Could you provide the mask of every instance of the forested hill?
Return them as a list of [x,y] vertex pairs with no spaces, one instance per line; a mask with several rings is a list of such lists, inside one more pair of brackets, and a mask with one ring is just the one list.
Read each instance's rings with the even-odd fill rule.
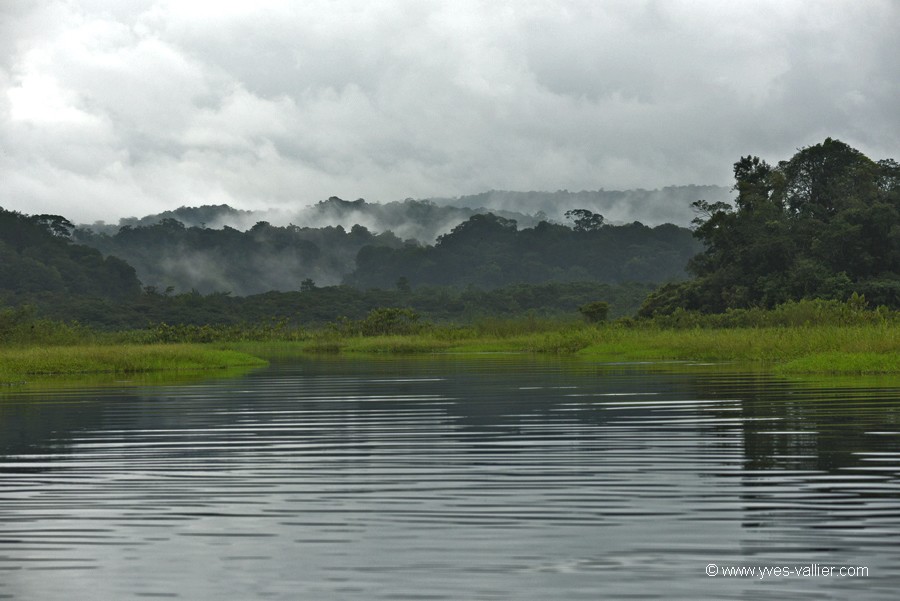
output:
[[433,243],[439,236],[448,232],[455,226],[475,215],[491,212],[503,218],[514,220],[523,227],[532,227],[540,222],[541,218],[511,209],[490,209],[479,206],[470,207],[440,206],[430,201],[409,199],[398,202],[374,203],[363,200],[347,201],[333,196],[304,210],[295,222],[316,225],[340,225],[347,229],[357,224],[376,232],[390,231],[404,240],[414,240],[424,243]]
[[305,228],[341,227],[348,231],[358,224],[375,233],[391,232],[402,239],[412,239],[424,243],[433,243],[437,237],[474,215],[492,212],[502,217],[516,220],[522,228],[537,225],[541,219],[518,211],[469,207],[440,206],[430,201],[408,199],[400,202],[374,203],[359,199],[350,202],[334,196],[308,207],[271,209],[261,211],[239,210],[226,205],[183,206],[176,209],[142,217],[121,218],[117,226],[100,222],[79,229],[88,229],[97,234],[115,235],[122,227],[136,228],[154,226],[166,220],[175,220],[189,227],[220,229],[227,227],[243,231],[262,221],[278,226],[294,225]]
[[[543,222],[532,228],[519,229],[516,221],[491,214],[475,214],[430,246],[402,240],[389,231],[377,234],[358,224],[347,230],[338,225],[319,228],[274,225],[261,221],[249,229],[189,227],[173,218],[147,226],[125,226],[112,235],[77,228],[73,239],[101,250],[105,254],[119,256],[135,267],[143,284],[161,291],[229,292],[241,296],[276,290],[285,291],[344,283],[363,288],[393,288],[402,276],[414,286],[422,285],[496,287],[508,284],[576,281],[660,283],[684,278],[686,261],[701,249],[688,230],[669,225],[650,228],[636,223],[625,226],[598,226],[596,231],[574,222],[572,227]],[[595,221],[603,218],[585,211],[583,219],[593,215]]]
[[648,316],[690,309],[706,312],[721,312],[732,308],[771,307],[787,301],[811,298],[844,300],[856,293],[872,304],[900,307],[900,165],[894,159],[873,160],[843,142],[829,138],[822,143],[801,149],[791,158],[772,165],[756,156],[743,157],[734,164],[736,198],[734,205],[703,200],[692,203],[699,216],[695,220],[696,236],[705,243],[705,250],[691,261],[689,268],[696,278],[680,284],[666,286],[648,299],[640,314]]
[[[667,186],[659,189],[557,191],[551,192],[534,191],[530,192],[495,190],[472,195],[447,198],[428,199],[441,206],[450,205],[460,207],[484,207],[483,212],[490,212],[502,216],[501,210],[514,210],[540,215],[549,220],[563,221],[565,212],[574,209],[585,209],[601,214],[611,223],[629,223],[636,220],[649,225],[658,225],[669,223],[687,227],[695,215],[691,209],[691,203],[701,198],[711,202],[728,201],[732,190],[727,187],[708,185]],[[527,225],[520,221],[520,228]]]
[[[649,284],[612,285],[596,282],[521,284],[488,291],[474,288],[420,287],[413,289],[392,283],[383,290],[364,290],[347,286],[318,286],[309,280],[298,283],[299,291],[278,292],[241,296],[218,293],[202,295],[195,291],[176,293],[147,282],[143,290],[132,266],[113,256],[104,258],[98,250],[76,243],[72,238],[73,225],[63,217],[52,215],[25,215],[0,209],[0,333],[23,316],[35,315],[107,328],[140,328],[157,323],[211,324],[268,323],[275,319],[303,325],[325,323],[345,317],[358,320],[376,307],[407,306],[431,319],[452,320],[492,316],[514,317],[528,311],[540,315],[575,315],[578,307],[601,298],[609,303],[612,316],[630,315],[653,287]],[[401,242],[390,234],[374,235],[359,226],[348,232],[339,227],[314,229],[278,228],[262,223],[247,232],[186,227],[173,219],[148,227],[125,228],[116,235],[145,249],[148,257],[171,241],[203,242],[222,266],[234,264],[225,271],[252,280],[260,275],[251,262],[269,254],[268,263],[279,263],[271,258],[306,252],[315,259],[317,249],[341,244],[354,245],[388,242],[402,249]],[[202,279],[203,264],[195,266]],[[303,235],[312,237],[300,244]]]
[[104,257],[98,250],[72,243],[70,236],[73,225],[61,215],[26,215],[0,208],[0,306],[39,299],[65,301],[74,296],[89,296],[114,300],[119,300],[135,296],[140,293],[140,283],[132,266],[115,257]]
[[474,216],[439,238],[434,246],[364,247],[357,257],[355,271],[346,278],[347,283],[360,287],[389,287],[400,281],[412,286],[429,285],[470,286],[492,288],[518,283],[589,281],[611,283],[634,282],[661,283],[686,277],[685,266],[688,260],[702,249],[689,230],[669,224],[651,228],[636,222],[628,225],[614,226],[604,224],[601,216],[582,209],[571,227],[543,222],[532,228],[518,229],[516,222],[490,214]]
[[374,234],[362,226],[354,226],[349,231],[340,226],[316,228],[292,226],[274,226],[267,222],[259,222],[245,232],[226,226],[221,229],[187,226],[176,220],[168,218],[154,225],[121,228],[114,235],[98,234],[89,229],[77,229],[74,233],[74,240],[98,249],[105,254],[119,256],[135,267],[143,284],[161,291],[187,292],[194,290],[202,293],[227,292],[242,296],[275,290],[284,291],[298,290],[315,284],[320,286],[339,284],[344,276],[355,268],[355,256],[365,246],[401,247],[403,242],[390,232]]

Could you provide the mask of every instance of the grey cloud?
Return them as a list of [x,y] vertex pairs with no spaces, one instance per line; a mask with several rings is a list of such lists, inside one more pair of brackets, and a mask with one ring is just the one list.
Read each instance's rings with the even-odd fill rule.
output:
[[672,1],[420,2],[225,2],[84,0],[63,2],[4,2],[0,27],[0,172],[6,187],[0,206],[31,212],[58,212],[83,222],[152,213],[178,206],[227,203],[240,208],[294,207],[332,196],[388,201],[408,197],[454,196],[494,189],[527,190],[657,188],[668,185],[729,183],[733,161],[748,152],[775,161],[827,136],[842,138],[877,159],[900,154],[900,117],[894,108],[900,89],[899,44],[892,28],[900,19],[900,7],[889,0],[737,3]]

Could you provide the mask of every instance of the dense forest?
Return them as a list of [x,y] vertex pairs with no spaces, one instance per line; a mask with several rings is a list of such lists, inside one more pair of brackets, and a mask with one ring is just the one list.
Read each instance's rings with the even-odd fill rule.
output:
[[[401,278],[414,288],[420,285],[493,288],[512,284],[586,281],[609,283],[640,282],[660,283],[685,278],[684,264],[702,248],[687,229],[668,224],[651,228],[636,223],[620,226],[605,225],[602,216],[582,209],[570,211],[571,227],[542,221],[533,227],[519,230],[517,220],[491,214],[474,214],[439,237],[434,245],[401,239],[389,230],[377,234],[358,224],[346,231],[341,225],[320,227],[278,226],[260,221],[244,232],[226,225],[220,229],[186,225],[170,217],[147,225],[122,225],[114,234],[98,233],[88,228],[75,229],[73,240],[121,258],[134,266],[144,286],[176,292],[230,292],[239,296],[345,283],[360,288],[393,288]],[[423,224],[428,221],[433,206],[417,202]]]
[[[876,162],[842,142],[830,138],[772,166],[754,155],[734,163],[735,202],[695,200],[694,232],[671,224],[650,227],[637,223],[614,225],[587,208],[566,211],[567,225],[545,220],[521,229],[515,219],[489,213],[472,213],[429,244],[399,237],[389,230],[375,233],[363,225],[277,226],[261,220],[244,231],[227,225],[214,229],[201,222],[190,226],[168,215],[106,231],[77,227],[60,215],[27,215],[0,209],[0,307],[33,306],[40,315],[110,328],[141,328],[153,323],[230,324],[276,319],[299,325],[323,324],[342,317],[358,318],[379,307],[408,307],[435,321],[524,314],[577,316],[578,308],[599,300],[609,303],[609,316],[663,316],[686,310],[713,314],[741,308],[769,308],[796,300],[864,298],[869,304],[900,308],[900,165],[890,158]],[[189,221],[220,216],[247,217],[244,213],[223,206],[176,210]],[[368,202],[331,199],[318,205],[318,212],[376,211]],[[403,207],[432,217],[437,206],[412,200]]]
[[175,292],[197,291],[203,293],[227,292],[242,296],[277,290],[282,291],[299,290],[314,283],[318,285],[335,285],[341,283],[344,275],[354,270],[357,253],[365,246],[401,247],[404,243],[391,232],[376,234],[357,224],[348,231],[339,225],[316,228],[292,226],[274,226],[267,222],[259,222],[244,232],[226,225],[218,230],[199,226],[188,227],[173,218],[164,218],[161,222],[144,226],[123,226],[113,235],[95,233],[89,229],[76,229],[73,239],[79,243],[91,246],[105,254],[121,257],[134,267],[145,286]]
[[716,314],[731,308],[761,307],[770,308],[783,302],[805,298],[846,299],[853,293],[861,294],[872,304],[900,307],[900,166],[893,158],[875,162],[847,144],[828,138],[822,143],[802,149],[791,158],[773,166],[755,156],[744,157],[734,164],[736,201],[734,206],[721,202],[696,201],[695,234],[706,248],[687,265],[694,278],[683,283],[667,285],[650,297],[641,311],[641,315],[668,314],[680,308]]
[[[39,316],[115,329],[142,328],[154,323],[231,324],[283,321],[292,325],[321,325],[345,317],[356,319],[381,306],[401,306],[413,309],[433,321],[451,321],[484,317],[508,317],[531,313],[537,315],[576,316],[578,307],[601,298],[609,303],[612,318],[633,313],[653,287],[649,284],[610,285],[598,282],[549,283],[540,285],[518,284],[492,290],[463,288],[392,285],[380,290],[365,290],[344,285],[318,286],[311,279],[300,283],[298,290],[236,296],[224,291],[202,294],[195,290],[183,293],[141,284],[129,263],[73,241],[71,223],[61,216],[45,215],[30,216],[0,209],[0,307],[34,306]],[[278,249],[277,234],[290,234],[294,229],[259,224],[247,232],[191,228],[171,219],[146,227],[124,228],[117,234],[125,237],[146,235],[147,257],[159,250],[158,241],[189,236],[224,235],[219,250],[254,277],[258,274],[240,260],[250,244],[259,251]],[[340,227],[312,229],[310,235],[323,236],[319,242],[326,246],[329,235],[340,242],[357,237],[369,242],[379,237],[359,227],[347,232]],[[381,234],[396,243],[400,241],[388,234]]]
[[88,296],[117,301],[131,298],[140,292],[140,283],[132,266],[115,256],[105,256],[98,250],[71,242],[72,224],[61,215],[27,215],[0,209],[0,306],[51,298],[65,299],[76,296]]
[[388,290],[362,290],[347,286],[332,286],[289,292],[275,292],[239,297],[219,293],[204,295],[198,293],[166,294],[150,290],[124,301],[85,296],[69,297],[46,297],[39,299],[38,316],[63,321],[75,321],[104,329],[122,329],[141,328],[160,323],[197,325],[212,324],[261,324],[283,323],[288,326],[320,327],[344,318],[359,319],[380,307],[400,307],[412,309],[425,320],[436,322],[457,322],[488,318],[510,318],[528,315],[571,319],[579,317],[578,308],[602,298],[609,304],[609,318],[633,315],[654,286],[645,284],[612,285],[599,283],[582,282],[538,285],[521,284],[492,290],[423,287],[412,291],[396,288]]
[[432,243],[439,235],[447,233],[454,226],[474,215],[491,212],[501,217],[516,220],[522,227],[533,227],[546,217],[539,213],[535,216],[516,211],[478,207],[443,206],[431,201],[407,199],[399,202],[375,203],[360,199],[348,201],[335,197],[298,209],[271,209],[263,211],[239,210],[226,205],[183,206],[176,209],[142,217],[120,218],[118,225],[97,222],[89,226],[80,226],[78,230],[89,230],[96,234],[114,235],[123,227],[145,227],[155,225],[167,220],[176,220],[188,227],[219,229],[228,227],[244,231],[260,221],[279,226],[297,225],[303,228],[343,227],[347,231],[358,225],[374,232],[390,231],[401,239]]
[[385,287],[402,280],[414,286],[425,285],[472,286],[490,288],[520,283],[591,281],[610,283],[639,282],[661,283],[686,277],[684,267],[688,260],[703,247],[692,238],[690,230],[669,224],[651,228],[638,223],[620,226],[605,225],[602,216],[586,210],[570,211],[573,227],[543,221],[535,227],[519,230],[515,221],[489,214],[474,216],[439,238],[434,246],[363,247],[356,258],[356,270],[346,278],[347,283],[360,287]]

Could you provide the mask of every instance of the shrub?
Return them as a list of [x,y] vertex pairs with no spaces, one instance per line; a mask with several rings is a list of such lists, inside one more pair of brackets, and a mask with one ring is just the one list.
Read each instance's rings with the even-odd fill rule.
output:
[[609,305],[607,302],[599,301],[595,301],[578,307],[578,311],[583,315],[588,322],[593,323],[603,322],[607,320],[609,312]]
[[351,320],[347,318],[342,318],[328,325],[332,330],[341,335],[364,336],[401,335],[420,333],[429,326],[420,322],[419,314],[408,308],[386,307],[379,307],[369,312],[366,317],[361,320]]

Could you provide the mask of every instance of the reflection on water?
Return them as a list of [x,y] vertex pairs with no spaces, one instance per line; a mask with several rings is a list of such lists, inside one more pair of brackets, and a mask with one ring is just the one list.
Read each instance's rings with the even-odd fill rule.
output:
[[[670,372],[554,360],[502,357],[494,359],[302,360],[228,380],[136,387],[114,386],[11,392],[0,398],[0,599],[122,599],[152,597],[198,599],[509,599],[690,598],[893,599],[900,580],[900,388],[883,383],[869,389],[793,383],[766,376],[728,373]],[[708,578],[703,572],[708,563],[743,566],[842,565],[868,567],[869,577]]]

